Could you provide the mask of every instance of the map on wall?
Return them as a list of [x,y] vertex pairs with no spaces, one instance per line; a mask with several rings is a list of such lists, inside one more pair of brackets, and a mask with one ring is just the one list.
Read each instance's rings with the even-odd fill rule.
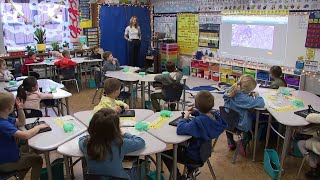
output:
[[197,14],[178,14],[178,49],[179,53],[184,54],[192,55],[196,52],[198,48],[199,39],[199,15]]
[[165,33],[165,38],[176,40],[176,19],[178,18],[174,17],[154,17],[154,32]]

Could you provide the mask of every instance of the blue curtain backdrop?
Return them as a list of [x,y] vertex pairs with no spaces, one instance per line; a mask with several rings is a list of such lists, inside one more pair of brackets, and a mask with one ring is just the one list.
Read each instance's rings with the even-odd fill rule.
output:
[[122,6],[101,6],[100,13],[100,21],[99,21],[101,40],[101,48],[105,51],[111,51],[114,57],[118,59],[121,65],[127,65],[129,61],[129,47],[128,42],[124,39],[124,35],[125,29],[129,24],[130,18],[133,16],[137,16],[139,25],[141,29],[142,41],[141,39],[140,57],[139,64],[135,66],[143,67],[145,55],[150,42],[151,37],[150,16],[150,10],[147,8],[138,7]]

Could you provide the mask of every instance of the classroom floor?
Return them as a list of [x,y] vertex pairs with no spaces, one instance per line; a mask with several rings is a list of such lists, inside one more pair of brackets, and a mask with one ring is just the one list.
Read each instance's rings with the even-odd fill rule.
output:
[[[256,162],[252,162],[252,150],[250,149],[247,157],[238,156],[236,164],[232,164],[231,161],[234,152],[228,150],[226,140],[226,136],[224,132],[220,137],[217,143],[210,159],[211,163],[213,167],[218,180],[254,180],[259,179],[263,180],[267,179],[271,179],[264,170],[263,165],[263,154],[264,142],[260,142],[258,146]],[[91,103],[93,95],[95,90],[93,89],[84,88],[80,90],[80,93],[77,93],[76,90],[71,88],[72,89],[68,89],[73,95],[69,98],[70,105],[70,109],[71,113],[86,110],[90,110],[100,101],[97,97],[94,104]],[[300,165],[302,159],[296,158],[291,156],[287,156],[285,163],[285,173],[282,179],[286,180],[290,180],[294,179]],[[193,78],[192,77],[187,80],[187,85],[191,88],[196,86],[205,85],[212,85],[214,81],[208,81],[203,79]],[[200,169],[201,173],[196,179],[212,179],[210,172],[206,164]],[[82,177],[82,172],[81,163],[78,163],[74,168],[75,175],[75,179],[78,180],[84,179]],[[223,105],[222,95],[218,94],[214,94],[215,98],[215,108],[217,108],[221,105]],[[51,162],[55,159],[62,156],[54,151],[50,153],[51,159]],[[305,165],[300,175],[300,179],[305,179],[304,174],[309,168]],[[187,101],[194,102],[190,95],[187,95]],[[168,172],[165,167],[165,174],[168,178]],[[140,108],[140,101],[137,102],[137,107]],[[180,166],[180,171],[182,171],[184,167]],[[156,168],[152,165],[151,168],[153,170]],[[250,144],[250,148],[254,147]]]

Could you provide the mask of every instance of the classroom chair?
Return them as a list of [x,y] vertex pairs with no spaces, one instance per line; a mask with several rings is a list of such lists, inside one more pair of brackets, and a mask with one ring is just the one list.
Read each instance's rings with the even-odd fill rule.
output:
[[76,86],[78,92],[79,94],[79,89],[77,79],[75,77],[75,67],[72,67],[68,68],[64,68],[60,69],[60,73],[61,77],[60,76],[61,80],[60,78],[61,83],[68,82],[74,82]]
[[175,110],[175,106],[176,106],[176,110],[179,110],[179,105],[180,103],[183,108],[183,102],[180,101],[181,96],[182,96],[184,85],[180,83],[179,83],[177,84],[176,84],[168,86],[163,86],[162,90],[163,89],[165,93],[165,100],[164,98],[165,103],[163,104],[163,108],[166,104],[167,105],[169,110],[169,107],[172,111]]
[[104,82],[102,80],[102,72],[100,71],[95,71],[94,74],[94,79],[96,86],[96,90],[94,96],[92,100],[92,104],[94,104],[94,101],[97,94],[99,90],[101,90],[100,97],[101,99],[102,94],[104,90],[103,91],[104,86]]
[[22,65],[19,63],[15,63],[14,66],[14,76],[15,78],[20,77],[22,76],[22,72],[21,71]]
[[[239,122],[239,113],[229,108],[222,106],[220,106],[219,109],[221,118],[225,121],[228,126],[226,130],[228,132],[234,135],[236,135],[241,141],[243,138],[243,131],[240,130],[236,128]],[[240,146],[237,142],[236,147],[236,149],[233,156],[232,163],[235,164],[238,153],[239,155]],[[250,130],[250,132],[253,138],[254,137],[252,132]]]
[[17,171],[12,171],[14,172],[0,172],[0,180],[5,180],[9,179],[13,177],[17,180],[20,179],[18,175]]
[[23,109],[24,113],[25,113],[25,117],[27,118],[42,117],[43,117],[43,114],[41,110],[31,109]]

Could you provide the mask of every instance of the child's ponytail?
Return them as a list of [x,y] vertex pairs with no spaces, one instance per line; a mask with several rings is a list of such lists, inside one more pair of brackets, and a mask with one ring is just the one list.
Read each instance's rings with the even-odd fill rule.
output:
[[21,84],[18,88],[17,93],[17,97],[23,102],[25,102],[27,97],[27,94],[24,88],[23,84]]
[[234,97],[236,94],[237,89],[239,85],[238,81],[237,83],[233,84],[230,89],[228,93],[227,92],[227,96],[232,97]]
[[33,92],[33,86],[34,88],[37,84],[37,79],[35,77],[31,76],[23,80],[23,82],[18,88],[17,93],[17,97],[24,102],[26,101],[27,97],[27,92]]

